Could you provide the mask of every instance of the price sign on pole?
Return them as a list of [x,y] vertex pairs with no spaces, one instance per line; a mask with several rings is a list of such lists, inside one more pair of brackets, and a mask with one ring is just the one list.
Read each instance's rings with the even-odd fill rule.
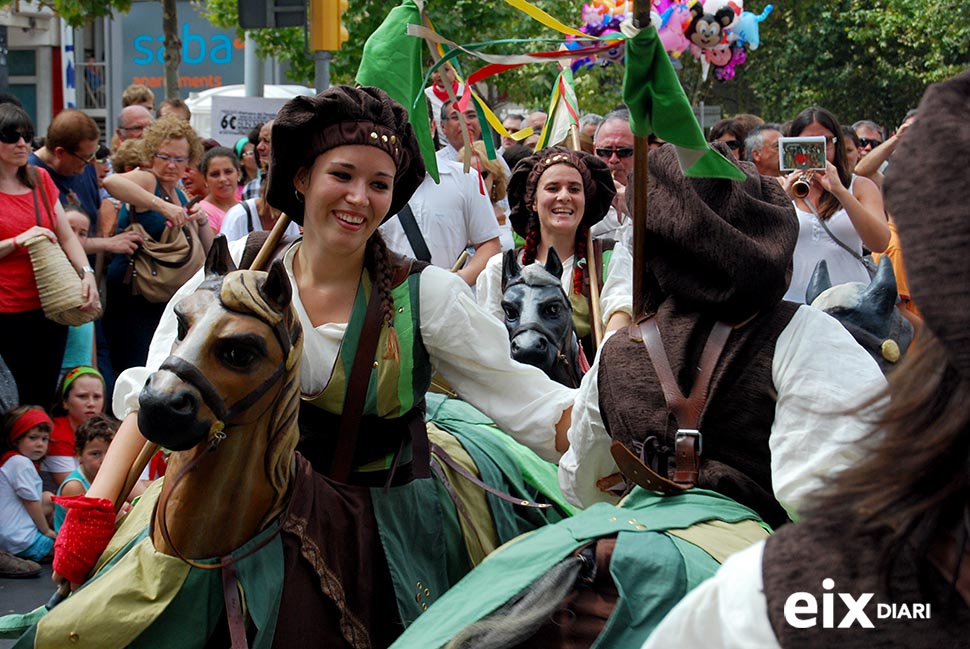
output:
[[231,146],[241,137],[245,136],[255,127],[275,117],[276,112],[289,100],[282,98],[248,97],[233,97],[217,96],[212,98],[211,111],[211,137],[226,146]]

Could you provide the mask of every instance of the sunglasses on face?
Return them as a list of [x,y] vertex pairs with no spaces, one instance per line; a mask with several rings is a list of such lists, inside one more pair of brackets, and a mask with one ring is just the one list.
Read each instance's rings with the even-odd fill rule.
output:
[[7,128],[0,131],[0,142],[7,144],[15,144],[19,142],[21,138],[29,145],[32,141],[34,134],[32,131],[23,129],[13,128]]
[[864,148],[868,146],[874,148],[882,144],[883,142],[882,140],[865,138],[859,138],[860,147]]
[[619,158],[630,158],[634,153],[634,148],[630,147],[624,147],[620,148],[596,148],[595,152],[598,157],[605,159],[611,158],[614,154]]
[[730,140],[726,141],[721,142],[726,145],[729,149],[734,150],[738,150],[741,146],[741,142],[737,140]]
[[481,173],[481,177],[484,181],[485,180],[489,177],[490,173],[488,170],[482,170]]

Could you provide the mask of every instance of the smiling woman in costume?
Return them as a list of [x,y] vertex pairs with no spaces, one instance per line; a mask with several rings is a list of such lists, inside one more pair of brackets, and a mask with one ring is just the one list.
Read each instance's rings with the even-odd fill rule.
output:
[[[393,587],[381,540],[396,539],[414,563],[424,562],[433,545],[422,541],[439,530],[403,530],[399,525],[413,525],[414,510],[401,509],[409,496],[426,497],[428,458],[414,431],[424,431],[423,399],[434,367],[463,397],[490,416],[504,430],[548,460],[556,461],[563,448],[574,392],[552,382],[537,369],[516,363],[496,349],[508,348],[505,329],[479,308],[466,284],[448,271],[390,255],[377,229],[385,218],[400,211],[426,173],[406,110],[377,88],[334,87],[315,97],[296,97],[283,107],[273,125],[273,144],[267,201],[304,226],[304,237],[282,253],[282,262],[293,288],[293,305],[305,332],[301,378],[300,450],[315,470],[312,493],[294,491],[294,500],[320,503],[337,495],[348,507],[313,518],[305,534],[312,538],[321,521],[345,530],[348,536],[339,543],[318,543],[327,564],[339,568],[349,560],[368,567],[368,588],[383,594]],[[200,275],[174,296],[153,340],[146,367],[134,368],[120,376],[114,398],[115,413],[125,418],[88,496],[114,498],[144,441],[137,427],[138,393],[150,373],[167,357],[179,328],[172,311],[175,302],[199,285]],[[349,362],[366,342],[376,346],[373,363],[367,362],[373,394],[362,415],[359,438],[350,458],[336,449],[344,411],[346,386],[354,379]],[[309,615],[306,628],[277,627],[277,646],[298,646],[302,642],[285,634],[302,634],[321,646],[343,646],[338,626]],[[366,605],[355,612],[380,636],[371,640],[383,647],[402,629],[384,610],[368,610]],[[280,610],[301,605],[302,588],[320,587],[287,579]],[[86,573],[84,562],[64,562],[72,580]],[[356,599],[363,582],[342,585]],[[235,259],[242,258],[244,240],[230,247]],[[72,535],[70,513],[61,534]],[[364,322],[368,312],[377,314],[373,327]],[[367,488],[390,483],[390,490]],[[350,467],[342,475],[334,467]]]
[[[586,337],[591,333],[591,309],[589,303],[589,273],[586,267],[587,253],[587,236],[590,227],[600,221],[608,211],[616,191],[609,169],[605,163],[590,154],[555,147],[545,149],[518,162],[508,185],[512,228],[526,241],[519,254],[519,262],[524,266],[537,261],[544,264],[550,247],[555,249],[563,264],[562,284],[573,308],[573,324],[579,339]],[[502,307],[502,255],[496,255],[489,262],[476,284],[477,299],[481,306],[501,321],[506,317]],[[590,359],[596,350],[587,339],[582,346]],[[604,280],[601,263],[599,280]]]

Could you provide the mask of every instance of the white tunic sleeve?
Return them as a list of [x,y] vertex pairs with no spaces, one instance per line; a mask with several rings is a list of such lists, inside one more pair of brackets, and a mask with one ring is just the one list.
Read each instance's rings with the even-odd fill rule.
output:
[[604,283],[600,298],[602,316],[604,327],[608,322],[613,313],[622,312],[632,317],[633,269],[632,253],[627,238],[623,238],[615,243],[608,268],[607,278]]
[[810,493],[820,486],[823,479],[859,461],[863,455],[856,442],[872,428],[866,416],[854,407],[886,387],[886,381],[877,364],[838,321],[818,309],[802,305],[778,339],[772,366],[772,377],[778,396],[770,438],[771,470],[775,496],[794,520],[808,502]]
[[605,428],[598,405],[598,375],[599,353],[592,366],[583,378],[575,401],[570,429],[567,434],[570,446],[559,461],[559,481],[562,492],[569,501],[578,506],[587,507],[597,502],[618,503],[618,498],[611,493],[598,490],[596,481],[619,471],[610,452],[612,441]]
[[763,591],[762,566],[764,542],[762,541],[729,557],[715,575],[687,594],[667,615],[643,645],[643,649],[658,649],[672,647],[702,647],[706,649],[780,649],[768,617],[766,598]]
[[478,303],[483,310],[502,322],[504,321],[504,312],[501,307],[502,291],[502,262],[504,253],[494,255],[488,261],[485,267],[476,280],[475,295]]
[[560,454],[555,450],[555,426],[566,408],[572,405],[575,391],[551,380],[539,369],[515,362],[510,357],[507,331],[500,321],[490,316],[476,304],[470,290],[459,277],[442,269],[429,267],[421,273],[420,296],[421,336],[435,367],[460,396],[492,418],[501,429],[548,461],[557,462]]

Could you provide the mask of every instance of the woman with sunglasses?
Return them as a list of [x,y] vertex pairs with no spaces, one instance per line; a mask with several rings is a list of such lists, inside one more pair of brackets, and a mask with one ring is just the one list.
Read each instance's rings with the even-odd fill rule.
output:
[[30,258],[25,243],[41,235],[61,246],[82,279],[83,310],[93,309],[99,298],[93,272],[58,199],[59,191],[46,170],[28,164],[34,128],[27,113],[13,104],[0,105],[0,278],[0,354],[16,381],[21,403],[50,403],[54,395],[69,328],[47,319],[42,311]]
[[723,119],[712,125],[708,140],[711,142],[723,142],[729,148],[736,159],[741,160],[746,160],[746,152],[744,144],[749,129],[745,128],[742,122],[735,119]]
[[[800,230],[794,254],[794,269],[786,300],[804,303],[809,282],[819,261],[826,260],[832,285],[853,282],[869,283],[870,277],[862,258],[865,249],[875,252],[884,252],[889,244],[890,230],[884,212],[882,197],[876,185],[869,179],[855,175],[849,169],[842,127],[832,113],[820,107],[809,107],[797,115],[790,126],[789,137],[825,136],[826,140],[826,170],[810,173],[810,192],[804,197],[793,197]],[[794,172],[780,180],[790,196],[793,183],[803,176],[803,172]]]
[[[142,225],[150,236],[158,242],[166,228],[188,226],[192,237],[198,237],[207,252],[215,235],[209,225],[206,212],[197,205],[187,210],[188,199],[178,186],[188,164],[199,162],[203,148],[200,139],[188,123],[176,117],[169,116],[160,119],[147,129],[142,140],[143,157],[149,166],[120,174],[114,174],[105,178],[104,185],[111,195],[124,202],[118,217],[117,232],[124,232],[134,220]],[[104,318],[104,327],[109,346],[113,369],[117,372],[145,363],[151,338],[165,307],[165,302],[153,303],[132,292],[132,279],[126,278],[130,261],[129,255],[116,255],[110,264],[107,272],[108,304]]]

